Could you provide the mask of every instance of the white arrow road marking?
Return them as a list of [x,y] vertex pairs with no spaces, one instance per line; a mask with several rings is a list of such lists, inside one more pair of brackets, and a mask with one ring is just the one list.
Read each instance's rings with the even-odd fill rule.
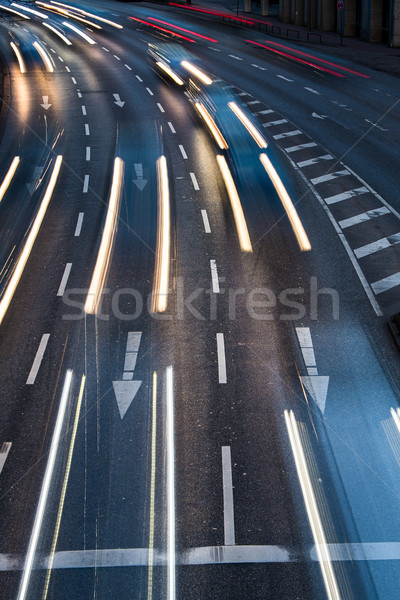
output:
[[45,110],[49,110],[47,109],[53,104],[48,103],[48,96],[43,96],[43,103],[41,105]]
[[312,375],[310,376],[302,376],[301,379],[303,384],[312,397],[319,407],[322,413],[324,413],[329,383],[329,376]]
[[143,178],[143,165],[140,163],[136,164],[134,164],[134,166],[136,174],[136,179],[133,180],[134,184],[135,184],[141,192],[144,188],[147,183],[147,180]]
[[113,386],[119,410],[121,419],[123,419],[128,409],[136,395],[143,381],[114,381]]
[[120,107],[123,107],[125,103],[125,101],[121,101],[119,94],[113,94],[114,98],[115,98],[115,102],[114,103]]

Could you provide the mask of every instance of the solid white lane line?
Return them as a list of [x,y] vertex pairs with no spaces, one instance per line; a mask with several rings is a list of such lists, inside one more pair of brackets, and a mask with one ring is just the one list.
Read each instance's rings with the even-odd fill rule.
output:
[[371,254],[400,243],[400,232],[392,235],[386,238],[382,238],[372,243],[365,245],[354,250],[354,253],[358,259],[359,259]]
[[90,134],[89,125],[87,124],[85,124],[85,135],[89,136]]
[[165,111],[163,107],[160,103],[157,103],[158,109],[159,107],[160,112],[165,113]]
[[168,124],[172,133],[176,133],[176,131],[173,125],[169,120],[168,123]]
[[223,384],[227,384],[226,363],[225,353],[224,334],[222,333],[216,333],[217,348],[218,368],[218,379],[219,383]]
[[166,371],[166,386],[167,408],[166,414],[167,426],[167,513],[168,517],[167,526],[167,551],[168,569],[167,600],[175,600],[176,592],[176,559],[175,536],[176,523],[175,504],[175,445],[174,440],[175,436],[174,431],[174,386],[173,369],[170,365]]
[[204,209],[202,209],[201,212],[202,215],[205,232],[206,233],[211,233],[211,229],[208,217],[207,211]]
[[273,138],[277,140],[286,138],[287,137],[291,137],[296,135],[300,135],[303,133],[299,130],[294,130],[289,132],[278,134],[273,136]]
[[376,282],[371,284],[371,286],[375,294],[379,294],[400,285],[400,271],[390,276],[384,278]]
[[85,117],[87,114],[86,107],[83,105],[81,106],[82,112],[82,113]]
[[12,445],[12,442],[4,442],[2,445],[0,452],[0,473],[1,473],[7,458]]
[[77,237],[79,236],[81,232],[84,214],[83,212],[79,212],[77,223],[75,231],[74,236]]
[[357,188],[325,198],[324,200],[328,205],[343,201],[356,196],[363,194],[368,193],[369,190],[364,186]]
[[268,127],[280,125],[289,122],[285,119],[279,119],[279,120],[262,123],[262,126],[266,128]]
[[85,174],[84,179],[83,189],[83,193],[87,193],[88,192],[89,182],[89,175],[87,174]]
[[313,165],[318,163],[322,161],[330,160],[334,160],[332,156],[328,154],[302,161],[298,162],[297,165],[300,169],[301,168]]
[[355,216],[350,218],[339,221],[339,226],[343,229],[359,224],[384,215],[390,213],[389,208],[385,207],[380,207]]
[[151,89],[147,87],[146,88],[146,89],[151,96],[153,96],[154,95]]
[[18,593],[17,600],[25,600],[33,566],[40,534],[50,486],[52,480],[62,429],[72,381],[72,371],[68,369],[66,376],[53,435],[46,468],[33,527],[26,556],[22,577]]
[[343,233],[338,233],[339,236],[346,250],[356,272],[372,306],[378,316],[383,316],[383,313],[365,276],[350,246]]
[[317,146],[317,143],[313,142],[308,142],[310,143],[306,143],[285,148],[285,152],[290,153],[300,150]]
[[28,385],[33,385],[35,382],[46,348],[47,344],[49,340],[50,334],[43,334],[33,363],[29,374],[26,383]]
[[193,184],[193,186],[195,190],[199,190],[200,189],[198,184],[197,179],[194,173],[192,172],[190,172],[190,176]]
[[86,149],[86,161],[90,161],[91,157],[91,150],[90,146],[87,146]]
[[71,271],[72,265],[72,263],[67,263],[65,267],[64,273],[58,290],[57,295],[58,297],[63,296],[68,280]]
[[188,157],[184,148],[183,145],[179,145],[179,148],[181,152],[183,158],[185,159],[189,158]]
[[314,88],[305,87],[304,89],[310,92],[315,94],[320,95],[320,91],[319,93],[318,91],[313,89]]
[[142,78],[138,75],[136,75],[136,79],[137,78],[139,82],[143,82]]
[[212,288],[214,293],[220,293],[219,283],[218,276],[217,268],[216,264],[216,260],[210,260],[210,264],[212,281]]
[[132,69],[129,65],[125,64],[124,66],[129,70],[131,71]]
[[71,77],[71,79],[74,85],[78,84],[77,83],[76,79],[73,77]]
[[327,182],[346,175],[350,175],[350,173],[346,168],[342,170],[330,173],[314,178],[310,179],[311,183],[314,185],[321,183]]
[[224,546],[231,546],[235,545],[234,507],[233,496],[232,470],[231,457],[231,450],[230,446],[222,446],[221,450],[222,452],[222,464],[223,486],[224,525]]

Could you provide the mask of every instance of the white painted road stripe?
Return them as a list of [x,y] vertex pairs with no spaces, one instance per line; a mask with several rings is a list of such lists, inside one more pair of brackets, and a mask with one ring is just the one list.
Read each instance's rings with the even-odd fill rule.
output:
[[246,103],[248,104],[247,105],[251,106],[250,105],[260,104],[260,101],[258,100],[254,100]]
[[91,152],[91,148],[90,147],[86,147],[86,161],[90,161]]
[[302,161],[298,162],[297,165],[300,169],[301,168],[313,165],[318,163],[322,161],[330,160],[334,160],[332,156],[328,154]]
[[130,66],[127,64],[123,65],[129,70],[131,71],[132,70]]
[[384,215],[390,212],[386,206],[382,207],[365,212],[350,218],[339,221],[339,226],[343,229],[359,224]]
[[238,57],[235,55],[230,55],[232,54],[228,55],[230,57],[236,60],[240,60],[239,61],[243,60],[243,58]]
[[67,263],[65,267],[64,273],[58,290],[57,295],[58,297],[63,296],[68,280],[71,271],[72,265],[72,263]]
[[82,112],[85,117],[87,115],[86,108],[83,104],[82,107]]
[[277,77],[282,79],[288,82],[292,82],[294,81],[282,75],[279,75],[278,73]]
[[400,243],[400,233],[398,233],[387,237],[388,238],[382,238],[374,242],[363,246],[353,251],[358,259],[379,251],[381,250]]
[[43,334],[30,372],[26,382],[27,385],[33,385],[35,382],[46,348],[47,344],[49,340],[50,334]]
[[318,91],[313,89],[313,88],[312,88],[307,87],[303,88],[310,92],[315,94],[320,95],[320,91],[319,93]]
[[277,140],[286,138],[287,137],[291,137],[296,135],[300,135],[303,133],[299,130],[295,130],[288,132],[274,135],[273,138]]
[[256,64],[252,64],[250,65],[263,71],[264,71],[267,69]]
[[73,77],[71,77],[72,82],[75,86],[77,83],[77,82],[75,78]]
[[184,159],[187,159],[188,157],[184,148],[183,145],[179,145],[179,148]]
[[118,58],[118,56],[114,54],[113,57],[120,61],[121,60],[119,56]]
[[316,361],[315,357],[314,350],[311,346],[311,348],[302,347],[301,349],[306,367],[315,367],[316,365]]
[[274,121],[266,122],[261,125],[266,128],[268,127],[275,126],[276,126],[287,123],[288,121],[285,119],[281,119]]
[[310,330],[308,327],[296,327],[296,332],[299,342],[300,346],[303,348],[312,348],[313,346]]
[[66,71],[69,72],[70,72],[70,68],[67,66],[65,66]]
[[168,122],[168,124],[172,133],[176,133],[176,131],[172,123],[170,122]]
[[371,284],[371,286],[375,294],[379,294],[400,285],[400,272],[399,272],[392,275],[382,279],[376,282]]
[[287,153],[291,153],[296,151],[313,147],[317,147],[317,143],[313,142],[308,142],[310,143],[306,143],[285,148],[285,150]]
[[325,174],[325,175],[310,179],[311,183],[314,185],[321,183],[327,182],[346,175],[350,175],[350,173],[347,169],[343,169],[343,170]]
[[[314,545],[307,551],[302,554],[295,549],[287,548],[281,545],[243,545],[225,546],[221,545],[190,548],[182,551],[177,557],[177,563],[181,565],[199,565],[304,562],[318,562],[316,549]],[[112,549],[60,551],[54,553],[52,569],[68,569],[149,566],[149,548],[116,548]],[[373,542],[357,543],[345,542],[347,543],[327,544],[332,560],[337,562],[360,561],[371,561],[400,560],[400,542]],[[0,572],[17,571],[23,568],[23,557],[9,554],[0,554]],[[151,563],[155,566],[166,566],[166,561],[165,551],[154,549]],[[48,569],[49,557],[39,557],[35,568],[40,569]]]
[[142,332],[128,332],[126,351],[129,352],[138,352],[139,350],[142,334]]
[[147,87],[146,88],[146,89],[151,96],[153,96],[154,95],[151,89]]
[[272,109],[267,109],[265,110],[259,111],[255,114],[259,115],[270,114],[274,112]]
[[82,98],[82,94],[79,90],[77,93],[77,94],[79,98]]
[[223,495],[224,517],[224,546],[231,546],[235,545],[234,509],[233,496],[232,470],[231,459],[231,451],[230,446],[222,446],[222,463],[223,485]]
[[136,75],[136,78],[139,80],[137,81],[143,82],[142,78],[138,75]]
[[83,189],[83,193],[87,193],[88,192],[89,182],[89,175],[87,174],[85,174],[84,179]]
[[211,233],[211,230],[207,212],[206,210],[202,209],[201,212],[202,215],[205,232],[206,233]]
[[214,293],[220,293],[219,283],[217,270],[216,261],[214,260],[210,260],[210,264],[212,281],[212,288]]
[[85,124],[85,133],[87,136],[90,135],[89,125],[87,124]]
[[75,231],[74,236],[77,237],[80,235],[82,227],[82,225],[84,214],[83,212],[79,212],[77,223]]
[[362,194],[368,193],[369,190],[364,186],[357,188],[341,193],[325,198],[323,199],[328,205],[343,201]]
[[158,109],[159,107],[160,112],[165,113],[165,111],[163,107],[160,103],[157,103]]
[[226,365],[225,350],[224,337],[223,333],[217,333],[216,336],[217,346],[218,368],[218,379],[219,383],[223,384],[227,384]]
[[193,172],[190,172],[190,176],[195,190],[199,190],[200,189],[195,175]]
[[2,445],[0,452],[0,474],[2,471],[5,463],[12,445],[12,442],[4,442]]

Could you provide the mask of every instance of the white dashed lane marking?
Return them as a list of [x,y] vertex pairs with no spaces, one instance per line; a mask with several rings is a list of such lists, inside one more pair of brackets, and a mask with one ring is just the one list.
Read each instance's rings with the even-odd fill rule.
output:
[[179,145],[179,148],[181,152],[183,158],[185,159],[189,158],[188,157],[184,148],[183,145]]
[[197,190],[201,189],[200,188],[198,184],[197,179],[195,175],[195,173],[191,172],[190,175],[194,189]]
[[170,128],[171,132],[175,134],[176,132],[176,131],[172,123],[170,122],[168,122],[168,124]]

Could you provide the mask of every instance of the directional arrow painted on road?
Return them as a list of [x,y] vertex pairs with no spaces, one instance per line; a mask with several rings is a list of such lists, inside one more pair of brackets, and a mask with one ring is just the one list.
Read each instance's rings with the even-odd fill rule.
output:
[[147,180],[143,178],[143,165],[141,163],[133,165],[135,169],[136,175],[136,179],[132,180],[141,192],[142,191],[147,183]]
[[49,110],[47,109],[53,104],[48,103],[48,96],[43,96],[43,103],[41,105],[45,110]]
[[113,386],[119,410],[121,419],[123,419],[128,409],[136,395],[143,381],[114,381]]
[[301,379],[302,383],[319,407],[322,413],[324,413],[326,401],[328,390],[329,380],[329,376],[311,375],[313,376],[302,376]]
[[114,98],[115,98],[115,102],[114,103],[120,107],[123,107],[125,103],[125,101],[121,101],[119,94],[113,94]]
[[324,119],[328,118],[328,116],[326,115],[320,115],[314,112],[313,112],[311,116],[315,118]]

